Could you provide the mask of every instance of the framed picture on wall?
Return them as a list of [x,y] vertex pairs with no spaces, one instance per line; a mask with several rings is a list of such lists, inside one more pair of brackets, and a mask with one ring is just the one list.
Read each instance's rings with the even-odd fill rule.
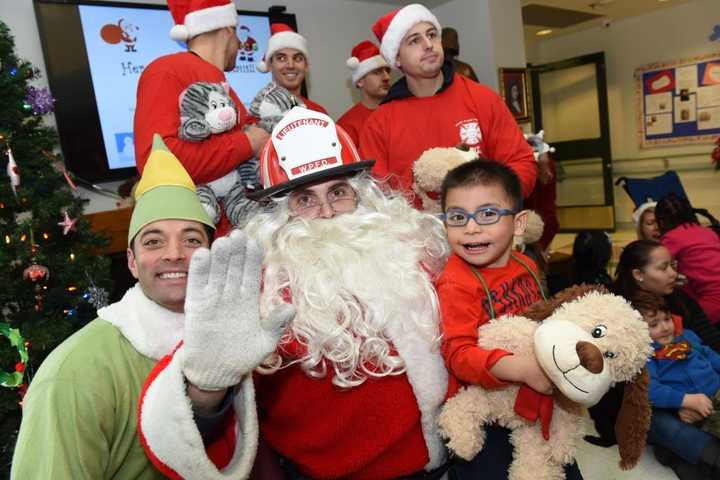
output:
[[530,102],[529,94],[527,70],[522,68],[499,68],[499,83],[500,93],[510,111],[518,123],[530,122],[530,110],[529,106]]

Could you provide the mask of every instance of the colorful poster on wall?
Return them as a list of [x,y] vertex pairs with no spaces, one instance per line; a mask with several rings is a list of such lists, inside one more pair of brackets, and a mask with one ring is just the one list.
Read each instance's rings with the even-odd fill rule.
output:
[[704,143],[712,143],[720,134],[720,53],[701,57],[667,63],[657,63],[638,68],[635,72],[638,106],[638,133],[641,147],[648,147],[671,144]]

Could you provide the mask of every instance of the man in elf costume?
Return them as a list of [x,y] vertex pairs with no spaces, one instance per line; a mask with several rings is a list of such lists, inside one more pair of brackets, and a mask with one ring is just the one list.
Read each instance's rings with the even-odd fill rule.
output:
[[361,100],[338,119],[337,124],[344,128],[358,147],[360,133],[365,123],[374,110],[376,110],[390,89],[390,68],[380,54],[378,47],[367,39],[356,45],[352,50],[351,56],[345,63],[352,70],[351,79],[352,83],[360,92]]
[[[208,455],[223,451],[234,439],[223,436],[237,418],[243,422],[243,443],[252,448],[257,432],[252,381],[230,368],[217,376],[214,365],[237,359],[221,345],[233,335],[217,326],[224,319],[220,314],[210,318],[202,316],[225,296],[238,297],[247,304],[257,303],[258,280],[241,285],[229,281],[224,289],[207,294],[195,287],[195,298],[186,297],[189,269],[196,280],[217,279],[217,271],[223,274],[248,272],[250,280],[258,275],[261,252],[248,246],[240,232],[216,241],[211,252],[207,250],[214,226],[196,196],[193,181],[158,136],[135,194],[136,202],[129,227],[127,256],[129,269],[138,281],[121,300],[98,311],[98,318],[67,339],[46,359],[33,380],[25,398],[23,417],[12,466],[13,479],[164,479],[145,454],[142,444],[148,441],[137,432],[138,406],[144,383],[159,360],[175,351],[174,361],[166,366],[178,379],[172,404],[160,404],[178,418],[185,419],[183,444],[197,447],[196,456],[187,459],[183,475],[189,478],[208,478],[220,469],[238,479],[249,475],[255,452],[226,453],[224,462],[214,464],[205,453],[204,442],[208,444]],[[258,362],[274,348],[281,330],[257,338],[255,354],[243,353]],[[257,324],[259,317],[236,312],[233,318],[247,325]],[[289,317],[288,311],[283,318],[270,316],[283,326]]]
[[413,179],[412,169],[414,161],[424,152],[433,147],[450,147],[465,143],[480,157],[495,160],[512,168],[521,180],[523,197],[527,197],[532,190],[536,180],[536,166],[532,152],[516,122],[500,97],[492,90],[454,72],[452,62],[445,61],[441,41],[441,27],[436,17],[425,7],[419,4],[411,4],[391,12],[380,18],[371,28],[381,43],[380,51],[389,65],[401,71],[405,75],[392,86],[384,101],[368,121],[359,138],[363,157],[377,160],[373,172],[378,177],[390,177],[391,184],[404,190],[410,190]]
[[[436,428],[437,413],[446,396],[448,377],[439,350],[438,306],[431,280],[440,272],[448,252],[441,223],[436,218],[413,209],[401,195],[386,196],[367,173],[374,162],[362,161],[349,136],[326,115],[296,106],[278,123],[260,157],[263,189],[250,195],[270,202],[270,208],[253,219],[244,230],[264,251],[262,295],[258,306],[239,301],[226,307],[237,313],[259,308],[262,326],[269,313],[292,304],[295,313],[273,354],[265,360],[255,377],[259,425],[265,441],[282,459],[287,478],[351,478],[374,479],[407,478],[441,478],[445,471],[445,450]],[[177,472],[178,458],[202,455],[202,448],[178,448],[185,428],[166,407],[141,411],[141,432],[150,440],[145,427],[163,425],[147,444],[150,457]],[[145,404],[165,391],[165,406],[174,403],[169,378],[176,374],[160,367],[147,389]],[[235,344],[236,355],[258,350],[254,345],[260,335],[248,333]],[[248,437],[253,429],[241,423],[241,438],[246,444],[236,444],[235,450],[255,447]],[[231,265],[227,274],[241,284],[250,280],[240,272],[230,275]]]
[[196,0],[192,1],[168,0],[168,5],[176,24],[169,33],[174,40],[187,43],[188,51],[160,57],[148,65],[139,79],[134,124],[134,137],[137,168],[142,173],[151,148],[154,133],[159,133],[165,142],[178,158],[196,184],[207,183],[220,178],[232,171],[241,163],[253,158],[268,138],[267,132],[251,124],[254,120],[247,113],[242,103],[234,91],[230,89],[229,94],[237,110],[237,120],[232,128],[222,133],[212,135],[201,141],[184,141],[177,136],[181,122],[179,104],[182,93],[191,85],[200,82],[221,84],[227,81],[223,72],[234,69],[240,43],[236,31],[238,19],[235,5],[232,0]]
[[293,30],[289,25],[282,23],[272,23],[271,28],[271,34],[263,59],[256,64],[256,69],[262,73],[270,72],[272,76],[272,82],[288,91],[298,99],[298,104],[306,107],[312,110],[327,114],[326,109],[319,104],[301,95],[303,83],[309,70],[309,51],[306,38]]

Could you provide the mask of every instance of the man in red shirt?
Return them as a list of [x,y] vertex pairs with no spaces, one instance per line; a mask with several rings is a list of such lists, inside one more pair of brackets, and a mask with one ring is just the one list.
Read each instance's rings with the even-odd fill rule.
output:
[[263,58],[256,66],[257,70],[263,73],[271,72],[273,81],[289,91],[304,103],[306,107],[312,110],[327,114],[326,109],[319,104],[301,95],[301,89],[309,68],[309,56],[307,44],[307,40],[286,24],[276,23],[271,25],[272,35],[268,42],[268,46]]
[[206,0],[192,3],[194,9],[190,10],[189,2],[169,0],[168,5],[176,23],[171,32],[172,39],[187,42],[188,51],[160,57],[147,66],[139,79],[134,126],[134,137],[137,169],[142,173],[152,145],[153,134],[158,132],[168,147],[178,158],[196,184],[206,183],[222,177],[234,169],[241,163],[252,158],[268,138],[267,132],[250,124],[251,120],[236,93],[231,88],[229,93],[238,111],[237,123],[232,129],[197,142],[182,141],[178,137],[178,129],[180,124],[179,97],[186,88],[196,82],[226,83],[224,71],[230,71],[234,68],[240,43],[236,34],[237,16],[232,0]]
[[451,62],[445,62],[440,37],[441,26],[435,16],[422,5],[412,4],[393,11],[378,20],[372,28],[381,44],[381,53],[391,67],[400,69],[405,76],[393,85],[384,101],[367,122],[360,136],[360,143],[363,157],[377,161],[372,172],[378,177],[390,177],[391,185],[409,191],[412,184],[412,168],[414,161],[425,151],[433,147],[449,147],[465,143],[480,156],[506,164],[513,169],[520,179],[524,198],[532,191],[536,177],[536,165],[530,148],[504,102],[493,90],[455,73]]
[[389,90],[390,84],[390,68],[380,54],[378,47],[368,40],[363,40],[352,49],[352,55],[345,64],[352,70],[352,84],[360,90],[361,100],[341,117],[337,122],[351,137],[355,144],[359,146],[359,138],[361,130],[372,112],[378,107]]

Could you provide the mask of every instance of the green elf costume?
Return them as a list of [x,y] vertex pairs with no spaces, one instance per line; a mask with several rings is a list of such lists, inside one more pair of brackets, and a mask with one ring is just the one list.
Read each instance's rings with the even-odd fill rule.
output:
[[[12,466],[12,479],[156,479],[168,476],[176,478],[247,478],[252,467],[257,439],[257,423],[252,382],[247,372],[228,372],[214,369],[224,348],[207,348],[213,338],[199,329],[198,320],[190,315],[189,295],[186,299],[185,313],[174,313],[145,296],[140,284],[136,284],[117,302],[99,310],[98,317],[66,340],[49,355],[34,378],[25,398],[23,418]],[[192,179],[156,134],[152,151],[136,191],[136,204],[129,227],[128,245],[144,226],[159,220],[178,219],[195,221],[214,229],[213,223],[199,202]],[[229,430],[233,433],[230,452],[222,462],[211,460],[193,416],[192,403],[186,392],[186,380],[203,389],[235,388],[232,403],[234,414],[228,415]],[[182,426],[174,436],[178,443],[157,448],[173,450],[173,468],[159,469],[145,453],[144,444],[154,441],[154,433],[163,425],[145,425],[143,437],[138,432],[138,414],[155,408],[171,410]],[[230,251],[246,240],[236,236],[215,241],[212,252],[201,248],[193,254],[187,285],[196,280],[207,282],[208,276],[197,275],[198,270],[212,273],[216,261],[233,262]],[[167,369],[170,373],[159,390],[167,389],[167,396],[153,392],[139,405],[144,386],[160,361],[174,352],[179,353]],[[215,246],[219,242],[226,257],[218,260]],[[254,260],[248,247],[242,250],[250,263]],[[243,443],[242,452],[232,450]]]

